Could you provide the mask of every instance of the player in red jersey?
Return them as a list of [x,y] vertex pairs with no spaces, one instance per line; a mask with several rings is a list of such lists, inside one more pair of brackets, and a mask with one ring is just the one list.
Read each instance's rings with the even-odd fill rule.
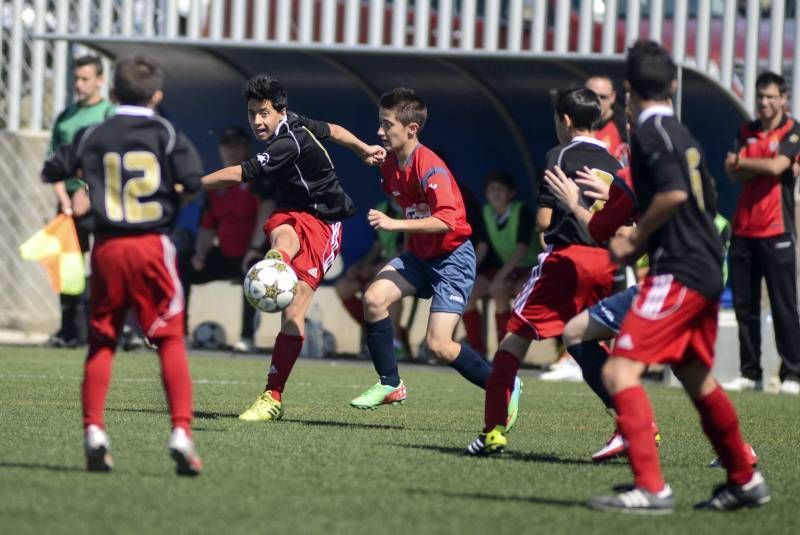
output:
[[282,392],[302,347],[305,315],[317,288],[339,252],[341,243],[341,221],[355,214],[353,203],[341,186],[328,153],[321,142],[328,138],[356,152],[366,164],[375,165],[383,161],[386,151],[378,145],[369,146],[341,126],[308,119],[287,110],[287,91],[277,79],[261,74],[248,80],[244,93],[250,125],[256,137],[265,144],[264,150],[240,165],[223,168],[201,179],[205,188],[216,188],[253,181],[262,194],[274,197],[276,208],[263,227],[271,246],[266,257],[280,259],[292,266],[299,279],[296,297],[283,312],[283,322],[274,346],[265,390],[239,418],[246,421],[267,421],[280,419],[283,415]]
[[638,42],[627,52],[626,77],[631,115],[636,124],[632,134],[632,178],[642,214],[633,234],[612,238],[609,251],[620,263],[630,263],[646,251],[650,258],[650,269],[615,339],[613,354],[603,368],[603,379],[616,408],[618,428],[627,444],[634,485],[614,495],[594,497],[588,505],[599,510],[659,514],[673,511],[673,493],[663,479],[652,434],[653,410],[639,379],[649,364],[669,364],[699,411],[702,427],[727,471],[728,481],[714,490],[711,498],[697,507],[720,510],[759,506],[769,501],[771,495],[762,475],[754,469],[740,430],[735,408],[711,374],[722,280],[723,243],[715,227],[716,199],[714,181],[707,169],[700,145],[675,117],[669,101],[675,86],[676,67],[667,51],[654,42]]
[[596,137],[607,145],[610,153],[624,165],[628,164],[629,153],[627,124],[623,110],[616,106],[616,93],[612,79],[605,76],[593,76],[586,81],[586,87],[597,93],[601,106],[601,116],[596,127]]
[[202,168],[198,155],[186,137],[153,111],[163,98],[161,69],[153,59],[142,57],[119,60],[114,69],[114,96],[120,105],[113,116],[104,122],[78,131],[73,144],[60,147],[45,164],[42,174],[47,182],[61,181],[80,172],[88,187],[95,223],[95,242],[91,256],[89,350],[85,365],[82,393],[87,469],[91,471],[111,471],[112,465],[104,418],[105,400],[110,380],[112,359],[127,309],[133,307],[146,337],[157,347],[173,428],[168,447],[180,475],[197,475],[203,467],[191,438],[192,388],[184,346],[183,293],[177,271],[175,248],[167,236],[179,208],[178,186],[188,193],[199,190]]
[[[592,238],[571,212],[541,183],[536,225],[543,231],[547,248],[539,257],[539,262],[514,303],[513,314],[507,325],[508,333],[500,345],[494,359],[486,395],[484,430],[465,450],[468,455],[486,455],[502,451],[507,444],[503,415],[511,398],[515,375],[532,341],[560,336],[567,321],[580,311],[611,293],[616,266],[610,261],[604,248]],[[554,95],[555,121],[560,144],[547,153],[545,169],[559,167],[570,177],[586,166],[609,183],[621,165],[607,150],[605,145],[594,137],[593,128],[601,113],[598,96],[587,88],[560,90]],[[595,205],[595,199],[583,195],[581,201],[587,207]]]
[[[471,233],[461,192],[446,164],[431,150],[419,142],[419,135],[428,117],[424,101],[409,88],[397,88],[381,96],[378,134],[389,154],[381,167],[382,189],[391,198],[395,199],[403,210],[406,219],[394,219],[377,210],[369,210],[369,220],[374,229],[406,233],[406,251],[393,259],[381,270],[366,290],[364,296],[364,309],[367,331],[367,342],[379,379],[375,385],[350,402],[356,408],[371,409],[385,404],[402,402],[406,397],[406,388],[400,377],[392,348],[393,334],[388,309],[395,302],[410,295],[432,300],[426,339],[427,348],[437,359],[450,365],[476,386],[484,388],[490,369],[483,357],[465,344],[459,344],[453,340],[454,331],[466,306],[475,278],[475,253],[469,238]],[[507,414],[511,426],[517,414],[513,407]],[[517,379],[517,397],[521,385]]]

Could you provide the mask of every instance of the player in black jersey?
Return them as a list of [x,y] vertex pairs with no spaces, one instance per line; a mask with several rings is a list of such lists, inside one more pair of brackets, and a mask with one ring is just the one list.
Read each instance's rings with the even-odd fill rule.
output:
[[285,384],[302,347],[305,316],[315,292],[340,250],[342,226],[341,221],[356,213],[352,201],[342,188],[327,150],[321,142],[329,139],[350,149],[369,165],[378,165],[386,156],[385,148],[375,145],[369,146],[341,126],[309,119],[287,110],[287,91],[278,80],[262,74],[248,80],[244,94],[250,125],[254,134],[266,147],[254,157],[238,166],[226,167],[202,178],[204,188],[218,188],[252,180],[267,195],[275,198],[276,209],[265,223],[264,230],[271,247],[266,258],[282,259],[293,268],[299,279],[297,294],[291,304],[284,310],[282,326],[275,343],[265,389],[248,410],[240,415],[240,419],[248,421],[278,420],[283,416],[282,395]]
[[728,478],[701,507],[722,510],[761,505],[771,498],[763,477],[753,467],[740,431],[736,410],[711,374],[720,294],[722,290],[722,243],[714,224],[716,196],[713,178],[708,171],[700,145],[675,117],[669,101],[675,86],[676,68],[667,51],[654,42],[638,42],[629,50],[626,65],[626,82],[632,119],[631,160],[632,179],[642,215],[633,234],[613,238],[610,243],[611,255],[619,262],[630,263],[646,251],[650,258],[650,270],[621,326],[612,354],[603,369],[603,379],[616,407],[618,428],[628,445],[628,455],[634,476],[634,487],[615,495],[593,498],[588,504],[596,509],[644,513],[668,513],[674,509],[671,488],[663,481],[652,433],[653,410],[639,379],[649,363],[670,364],[700,413],[702,426],[728,473]]
[[197,475],[203,467],[191,439],[192,391],[184,344],[183,295],[177,270],[175,249],[166,234],[171,230],[179,205],[178,187],[187,192],[198,191],[203,169],[194,147],[170,122],[153,113],[163,97],[161,89],[163,74],[156,61],[145,56],[120,60],[115,67],[113,96],[120,104],[114,116],[99,124],[80,130],[71,145],[61,146],[45,164],[42,175],[46,182],[55,182],[79,175],[88,185],[95,224],[95,241],[91,256],[89,347],[82,390],[87,468],[92,471],[109,471],[112,466],[104,420],[104,409],[111,371],[111,363],[127,308],[134,308],[143,331],[158,350],[173,428],[168,449],[176,462],[179,475]]

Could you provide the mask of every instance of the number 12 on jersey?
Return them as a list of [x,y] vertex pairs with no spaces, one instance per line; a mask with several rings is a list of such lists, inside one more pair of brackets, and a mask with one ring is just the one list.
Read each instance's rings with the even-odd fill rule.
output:
[[[108,219],[115,222],[144,223],[160,220],[163,209],[160,203],[156,201],[143,201],[142,199],[157,193],[161,183],[161,171],[159,161],[153,153],[146,151],[131,151],[122,155],[112,152],[106,153],[103,158],[105,177],[105,209]],[[129,175],[138,175],[123,181],[123,170]]]

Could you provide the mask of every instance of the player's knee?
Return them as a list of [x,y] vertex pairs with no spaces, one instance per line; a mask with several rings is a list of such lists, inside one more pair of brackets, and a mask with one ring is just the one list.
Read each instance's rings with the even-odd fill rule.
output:
[[580,324],[577,320],[577,318],[574,318],[565,325],[562,336],[562,340],[566,349],[582,342],[583,330]]
[[426,337],[426,345],[431,355],[432,355],[438,360],[445,363],[451,362],[457,355],[453,355],[453,341],[448,339],[433,335],[429,333]]
[[363,299],[365,313],[369,316],[377,316],[382,315],[388,310],[388,299],[378,286],[373,285],[368,287],[364,294]]

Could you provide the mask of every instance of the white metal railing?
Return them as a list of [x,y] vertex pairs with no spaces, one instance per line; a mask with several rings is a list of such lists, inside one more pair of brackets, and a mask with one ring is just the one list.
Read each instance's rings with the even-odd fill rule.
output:
[[446,53],[530,55],[543,54],[618,56],[635,38],[653,38],[668,47],[680,64],[691,66],[718,80],[721,85],[739,97],[747,110],[753,112],[757,71],[770,68],[791,79],[793,115],[800,116],[800,63],[794,61],[800,40],[800,0],[774,0],[763,12],[760,0],[746,0],[742,11],[735,0],[277,0],[0,0],[0,129],[36,131],[47,128],[56,112],[66,104],[69,55],[76,49],[65,41],[43,41],[32,38],[35,34],[200,40],[204,42],[259,42],[280,46],[303,45],[328,50],[334,48]]

